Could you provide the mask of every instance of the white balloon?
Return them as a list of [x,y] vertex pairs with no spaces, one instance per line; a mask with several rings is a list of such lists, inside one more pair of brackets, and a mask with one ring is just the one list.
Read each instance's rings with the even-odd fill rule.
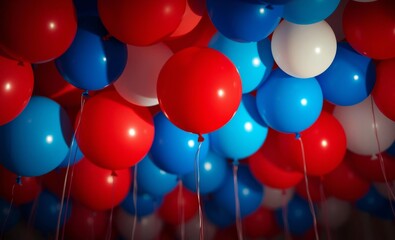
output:
[[[186,222],[184,228],[185,233],[184,238],[184,239],[193,240],[199,240],[200,238],[200,230],[199,217],[198,213],[195,217]],[[216,227],[205,218],[203,220],[204,226],[203,224],[204,238],[205,240],[209,240],[214,239],[214,238],[216,231]],[[179,237],[179,239],[183,239],[181,237],[181,226],[180,224],[177,228],[177,233]]]
[[169,47],[163,43],[159,43],[154,45],[144,47],[140,47],[129,45],[127,46],[128,50],[128,57],[127,64],[122,74],[114,84],[116,90],[123,98],[132,103],[141,106],[153,106],[158,104],[157,93],[156,87],[159,73],[165,63],[173,54]]
[[327,200],[321,203],[321,207],[318,213],[317,220],[324,226],[328,225],[327,226],[332,229],[336,229],[345,224],[349,218],[351,213],[351,208],[350,204],[346,201],[344,201],[334,198],[328,198]]
[[336,106],[334,110],[333,114],[339,121],[345,130],[347,141],[347,148],[354,153],[362,155],[370,155],[372,156],[380,152],[379,150],[376,138],[375,129],[376,127],[381,151],[386,150],[395,141],[395,122],[394,122],[383,115],[373,101],[373,105],[375,120],[375,125],[372,110],[372,102],[371,95],[362,102],[352,106]]
[[294,188],[286,189],[285,190],[272,188],[267,186],[264,186],[264,197],[262,202],[262,206],[263,206],[270,209],[276,209],[281,208],[285,205],[291,200],[293,196],[295,191]]
[[303,25],[296,24],[283,20],[276,29],[273,34],[271,45],[273,56],[277,64],[283,71],[292,76],[299,78],[308,78],[317,76],[326,70],[333,61],[336,53],[337,43],[335,35],[332,29],[327,22],[321,21],[313,24]]

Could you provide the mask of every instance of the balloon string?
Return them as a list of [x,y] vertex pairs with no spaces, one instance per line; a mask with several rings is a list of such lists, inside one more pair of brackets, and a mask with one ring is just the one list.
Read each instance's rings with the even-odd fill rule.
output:
[[327,199],[326,198],[323,185],[321,179],[320,184],[320,189],[321,205],[322,211],[324,215],[325,226],[327,237],[328,240],[331,240],[331,234],[329,226],[328,213],[328,209],[325,204]]
[[111,208],[110,213],[109,222],[107,230],[106,239],[110,240],[112,235],[112,224],[113,220],[114,202],[114,185],[115,179],[113,178],[116,178],[116,173],[115,175],[114,172],[111,175],[112,180],[111,195]]
[[3,224],[1,232],[0,239],[3,239],[3,235],[4,235],[7,222],[11,212],[14,200],[14,190],[17,183],[14,183],[12,187],[11,195],[11,199],[9,207],[7,211],[7,214]]
[[286,190],[283,190],[282,193],[282,209],[283,207],[282,216],[284,224],[285,232],[285,239],[289,240],[292,239],[289,228],[289,225],[287,217],[288,215],[288,206],[286,200]]
[[185,240],[185,206],[183,197],[182,192],[183,184],[181,179],[180,177],[179,183],[178,200],[178,204],[181,209],[181,240]]
[[199,239],[202,240],[204,239],[204,229],[203,216],[201,203],[200,192],[200,162],[199,164],[200,158],[200,153],[202,144],[204,140],[204,137],[203,140],[200,134],[199,137],[198,141],[199,143],[198,148],[196,153],[195,162],[195,177],[197,196],[198,204],[199,224]]
[[372,96],[371,98],[371,107],[373,122],[375,137],[378,149],[378,152],[381,170],[386,184],[387,192],[389,199],[390,204],[393,215],[395,216],[395,213],[393,205],[391,200],[395,200],[395,195],[392,189],[389,184],[386,173],[385,168],[384,160],[382,154],[377,128],[377,124],[376,119],[374,108],[374,102]]
[[136,164],[134,168],[134,174],[133,179],[134,177],[133,186],[133,205],[135,210],[135,214],[133,220],[133,224],[132,228],[131,239],[134,240],[135,236],[136,227],[137,221],[137,189],[138,185],[137,180],[137,172],[138,164]]
[[238,190],[238,179],[237,175],[238,171],[238,161],[236,160],[234,160],[233,165],[233,176],[234,192],[235,202],[236,220],[236,225],[238,237],[239,240],[243,240],[243,235],[241,217],[240,208],[240,204]]
[[27,227],[30,231],[33,224],[33,219],[35,219],[35,215],[37,207],[40,194],[37,194],[33,203],[32,210],[31,208],[30,214],[28,220],[28,221]]
[[[68,162],[67,164],[66,173],[64,179],[62,194],[60,208],[57,223],[56,233],[55,240],[59,240],[60,228],[62,212],[64,204],[64,200],[66,191],[68,177],[70,168],[71,160],[71,154],[69,154]],[[89,96],[87,91],[85,91],[81,96],[81,103],[80,114],[74,134],[70,148],[73,149],[74,143],[75,145],[75,140],[79,129],[81,120],[86,98]],[[69,187],[71,190],[71,185]]]
[[299,140],[302,154],[303,165],[304,171],[304,176],[305,184],[308,200],[309,205],[310,209],[313,219],[315,236],[316,240],[319,240],[319,235],[318,231],[317,220],[314,208],[312,199],[310,194],[309,185],[307,174],[307,170],[305,154],[303,141],[302,140],[299,134],[297,134],[297,140]]

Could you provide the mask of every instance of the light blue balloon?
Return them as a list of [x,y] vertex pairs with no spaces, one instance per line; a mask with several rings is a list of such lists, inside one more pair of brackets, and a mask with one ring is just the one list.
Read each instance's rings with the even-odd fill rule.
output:
[[270,127],[278,131],[286,133],[298,133],[310,127],[317,119],[321,112],[323,104],[323,95],[320,86],[315,78],[311,78],[301,79],[290,76],[285,73],[280,69],[276,69],[269,77],[267,81],[258,89],[256,98],[258,110],[261,116],[268,125]]
[[33,96],[27,106],[19,116],[11,122],[0,127],[0,142],[1,164],[9,170],[20,176],[39,176],[49,172],[58,167],[65,158],[69,151],[69,144],[72,133],[72,128],[67,114],[61,107],[61,106],[49,98]]
[[84,156],[80,149],[76,140],[74,138],[74,142],[72,142],[68,153],[65,158],[58,167],[61,168],[65,168],[69,165],[71,166],[79,162]]
[[335,105],[346,106],[351,106],[361,102],[369,96],[375,84],[376,78],[375,65],[371,59],[360,54],[351,48],[349,44],[345,43],[339,43],[337,49],[336,55],[332,63],[329,68],[315,78],[318,80],[322,90],[324,98]]
[[225,157],[233,159],[243,159],[255,153],[261,147],[265,140],[268,132],[268,128],[263,126],[256,122],[254,118],[248,112],[244,102],[242,101],[233,117],[229,122],[219,129],[211,133],[210,134],[211,145],[214,150]]
[[283,16],[287,21],[298,24],[312,24],[323,20],[330,16],[335,10],[338,7],[340,0],[292,0],[285,4],[284,5],[284,11]]
[[[242,92],[247,93],[253,91],[260,85],[260,83],[266,79],[270,73],[274,63],[274,60],[271,51],[270,39],[265,39],[257,43],[258,42],[243,43],[231,40],[219,33],[217,33],[212,38],[209,44],[210,47],[219,51],[229,58],[239,71],[242,83]],[[260,52],[257,50],[261,48]]]
[[[211,151],[209,151],[207,155],[203,160],[203,158],[199,159],[200,182],[199,186],[200,194],[204,195],[215,191],[221,186],[224,181],[226,177],[227,171],[227,164],[226,159]],[[198,191],[196,188],[196,184],[195,171],[185,175],[181,178],[185,187],[194,192]]]
[[[155,134],[153,143],[150,152],[152,161],[161,169],[167,172],[180,176],[194,171],[195,159],[199,144],[198,139],[198,135],[187,132],[177,127],[167,119],[163,113],[159,112],[154,118]],[[208,153],[210,141],[207,134],[203,135],[205,139],[200,150],[200,156],[203,160]]]
[[137,164],[137,180],[138,190],[148,194],[155,197],[160,197],[168,193],[173,190],[176,186],[178,182],[177,176],[166,172],[157,167],[152,161],[150,157],[146,156],[144,159]]

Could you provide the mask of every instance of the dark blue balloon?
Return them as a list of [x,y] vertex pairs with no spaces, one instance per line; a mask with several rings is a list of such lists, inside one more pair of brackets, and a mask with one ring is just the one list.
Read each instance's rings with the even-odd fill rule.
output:
[[97,0],[73,0],[73,2],[77,12],[77,16],[79,17],[88,16],[99,16],[98,11],[97,4]]
[[228,38],[240,42],[257,42],[264,39],[272,33],[279,23],[283,14],[283,5],[274,5],[263,3],[259,3],[251,1],[239,0],[207,0],[207,9],[211,20],[218,31]]
[[[263,186],[257,182],[250,172],[248,166],[239,166],[237,176],[238,190],[238,194],[240,206],[240,213],[241,217],[243,217],[254,212],[257,208],[258,209],[263,199],[264,193]],[[235,194],[233,178],[233,174],[229,167],[227,178],[224,183],[217,192],[214,193],[214,198],[217,204],[223,207],[227,211],[234,216],[236,216],[235,199]]]
[[12,228],[19,222],[20,216],[21,214],[19,209],[18,206],[13,205],[10,210],[10,202],[7,201],[1,198],[0,199],[0,231],[5,231],[0,233],[4,233],[6,232]]
[[[295,195],[289,202],[287,206],[287,214],[286,219],[288,223],[290,233],[294,235],[302,235],[313,227],[313,219],[312,214],[310,210],[308,202],[299,197],[300,196]],[[280,227],[284,228],[283,208],[279,208],[275,212],[276,221]]]
[[72,135],[72,128],[67,113],[62,109],[60,105],[48,98],[34,96],[30,101],[22,113],[15,119],[11,122],[0,127],[0,150],[1,156],[0,160],[1,164],[9,170],[20,176],[39,176],[49,172],[56,168],[65,158],[69,150],[68,146]]
[[264,127],[268,127],[259,113],[257,106],[256,97],[252,95],[248,94],[244,94],[242,97],[242,101],[244,104],[246,109],[251,117],[258,123],[262,126]]
[[[169,173],[175,174],[180,176],[194,171],[194,167],[195,159],[199,144],[197,135],[185,131],[177,127],[166,118],[164,114],[161,112],[154,117],[155,134],[153,143],[150,152],[153,162],[161,169]],[[210,141],[207,134],[203,136],[205,139],[201,147],[200,154],[200,158],[204,159],[208,153]]]
[[233,216],[219,204],[218,205],[215,201],[211,200],[212,201],[205,201],[203,205],[203,208],[205,215],[209,221],[215,225],[219,228],[225,228],[230,226],[235,223],[235,217]]
[[393,221],[395,220],[395,216],[392,209],[395,209],[395,201],[393,201],[387,200],[383,206],[372,213],[372,215],[383,220],[389,221]]
[[355,203],[356,207],[361,210],[370,213],[378,212],[381,208],[383,208],[388,201],[387,199],[380,195],[374,186],[371,186],[368,193],[366,194],[360,199]]
[[137,164],[137,180],[138,190],[143,193],[146,193],[152,196],[156,197],[160,197],[168,193],[173,190],[176,186],[178,182],[177,181],[177,176],[166,172],[157,167],[152,161],[150,157],[146,156],[144,159]]
[[[211,151],[209,151],[205,159],[201,158],[199,161],[200,178],[200,182],[199,186],[200,194],[207,194],[215,191],[221,186],[224,181],[226,177],[227,171],[227,164],[226,159]],[[181,178],[185,187],[194,192],[196,192],[196,186],[195,171],[185,175]]]
[[71,148],[70,148],[68,153],[64,159],[58,167],[61,168],[65,168],[69,165],[71,166],[79,162],[84,156],[80,149],[76,140],[74,140],[71,144]]
[[116,80],[122,73],[126,65],[127,57],[127,48],[125,44],[111,37],[105,40],[107,33],[98,17],[84,17],[79,19],[79,26],[74,40],[68,50],[60,57],[56,61],[56,65],[63,78],[73,85],[78,88],[86,90],[96,90],[104,88]]
[[136,209],[135,209],[134,205],[133,196],[133,192],[131,191],[124,200],[121,204],[121,207],[128,212],[128,213],[132,215],[136,215],[136,210],[137,208],[137,216],[140,218],[151,214],[155,212],[156,209],[160,206],[162,199],[160,198],[154,198],[148,194],[137,194],[136,203]]
[[395,140],[390,147],[386,150],[386,154],[387,153],[392,156],[395,157]]
[[354,105],[362,101],[368,97],[373,89],[376,79],[375,67],[373,60],[358,53],[349,46],[348,43],[339,43],[337,49],[336,55],[333,62],[326,71],[316,77],[322,89],[324,98],[335,105],[346,106]]

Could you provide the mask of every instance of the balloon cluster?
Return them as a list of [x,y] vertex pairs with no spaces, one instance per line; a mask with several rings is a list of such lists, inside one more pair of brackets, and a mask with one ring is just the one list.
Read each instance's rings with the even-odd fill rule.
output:
[[[136,239],[179,238],[195,239],[200,230],[197,212],[202,204],[205,234],[208,239],[232,239],[239,209],[245,236],[251,238],[271,238],[282,232],[304,238],[311,233],[314,221],[308,201],[315,202],[320,226],[336,229],[347,223],[352,207],[384,220],[394,220],[390,210],[395,200],[391,184],[395,179],[395,13],[395,2],[391,0],[370,1],[334,0],[165,0],[158,1],[116,0],[42,0],[30,1],[0,1],[0,236],[23,239],[32,234],[32,225],[43,237],[53,237],[61,232],[71,239],[111,239],[113,231],[126,239],[130,238],[132,222],[137,217],[132,231]],[[232,165],[240,167],[237,173],[232,172]]]

